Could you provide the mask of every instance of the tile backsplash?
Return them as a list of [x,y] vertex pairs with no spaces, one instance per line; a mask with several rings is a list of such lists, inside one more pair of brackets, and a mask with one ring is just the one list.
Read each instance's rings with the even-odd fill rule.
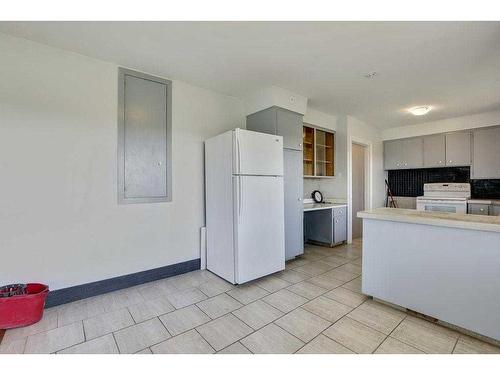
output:
[[500,179],[490,179],[488,180],[471,180],[471,193],[473,198],[480,199],[500,199]]
[[500,199],[500,179],[470,180],[470,167],[451,167],[449,168],[433,168],[400,170],[392,170],[388,171],[388,181],[393,195],[401,197],[415,197],[423,195],[423,187],[424,183],[455,182],[469,182],[471,185],[471,192],[472,198],[481,199]]
[[394,196],[409,197],[423,196],[423,186],[425,183],[456,182],[470,182],[470,167],[451,167],[449,168],[432,168],[418,169],[396,170],[388,170],[388,180],[391,191]]

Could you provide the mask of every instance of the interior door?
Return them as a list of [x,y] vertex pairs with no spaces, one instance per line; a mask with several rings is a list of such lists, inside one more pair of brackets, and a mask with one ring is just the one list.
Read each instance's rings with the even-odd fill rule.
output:
[[234,138],[234,154],[233,173],[243,175],[254,175],[283,176],[283,138],[279,136],[250,131],[236,128]]
[[353,239],[362,237],[362,219],[357,217],[357,212],[365,210],[365,147],[357,144],[352,144],[352,237]]
[[166,147],[167,143],[167,114],[166,110],[167,88],[165,84],[127,75],[125,79],[124,114],[124,198],[158,198],[167,196],[167,178],[166,161],[167,152]]
[[233,184],[236,199],[235,209],[236,273],[236,282],[240,284],[285,269],[284,229],[283,177],[261,176],[233,176]]

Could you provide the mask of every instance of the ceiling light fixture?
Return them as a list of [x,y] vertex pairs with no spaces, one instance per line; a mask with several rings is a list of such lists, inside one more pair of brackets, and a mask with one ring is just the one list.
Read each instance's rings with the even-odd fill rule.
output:
[[416,116],[420,116],[425,115],[433,108],[429,106],[418,106],[416,107],[415,107],[408,109],[409,112]]
[[368,73],[364,75],[364,77],[369,79],[373,78],[379,74],[375,71],[372,72]]

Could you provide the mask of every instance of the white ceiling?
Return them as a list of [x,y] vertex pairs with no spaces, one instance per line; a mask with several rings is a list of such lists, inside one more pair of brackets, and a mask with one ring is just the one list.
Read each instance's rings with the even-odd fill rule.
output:
[[[310,106],[331,114],[349,114],[381,128],[387,128],[500,109],[500,22],[0,22],[0,31],[166,77],[182,80],[226,94],[242,97],[257,89],[271,85],[279,86],[310,98]],[[409,114],[404,110],[413,106],[427,104],[436,108],[427,115],[420,118]],[[379,73],[374,79],[368,79],[363,76],[373,70]]]

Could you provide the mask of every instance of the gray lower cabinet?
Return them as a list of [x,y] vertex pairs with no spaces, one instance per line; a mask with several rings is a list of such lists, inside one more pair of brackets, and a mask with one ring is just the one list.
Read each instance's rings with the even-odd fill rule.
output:
[[346,212],[347,210],[344,206],[339,208],[334,208],[333,211],[334,221],[333,219],[334,244],[338,244],[347,241],[347,217]]
[[500,178],[500,127],[494,127],[474,130],[472,135],[473,139],[472,165],[471,178],[476,179],[496,179]]
[[473,203],[475,204],[468,204],[468,212],[469,214],[480,215],[489,215],[490,213],[490,205],[486,204],[479,204]]
[[458,132],[450,133],[446,134],[446,166],[467,166],[471,164],[471,135],[469,131],[465,131],[463,132]]
[[303,198],[302,152],[293,150],[284,150],[284,203],[285,225],[285,253],[286,259],[291,259],[299,255],[303,254],[304,250],[303,243],[303,207],[302,196]]
[[445,165],[445,157],[446,144],[445,142],[446,138],[444,134],[439,134],[437,135],[432,135],[423,137],[423,144],[424,152],[423,150],[424,163],[424,167],[441,167]]
[[325,244],[329,246],[333,246],[347,241],[347,222],[346,207],[337,207],[332,209],[316,210],[306,212],[304,216],[305,236],[306,241]]
[[487,204],[473,203],[469,203],[468,206],[468,213],[470,214],[481,215],[500,216],[500,205],[496,204]]
[[303,136],[302,132],[303,122],[303,115],[289,110],[278,107],[272,107],[247,116],[246,126],[248,130],[256,131],[271,134],[279,135],[283,137],[283,147],[286,149],[290,149],[302,151],[302,146]]

